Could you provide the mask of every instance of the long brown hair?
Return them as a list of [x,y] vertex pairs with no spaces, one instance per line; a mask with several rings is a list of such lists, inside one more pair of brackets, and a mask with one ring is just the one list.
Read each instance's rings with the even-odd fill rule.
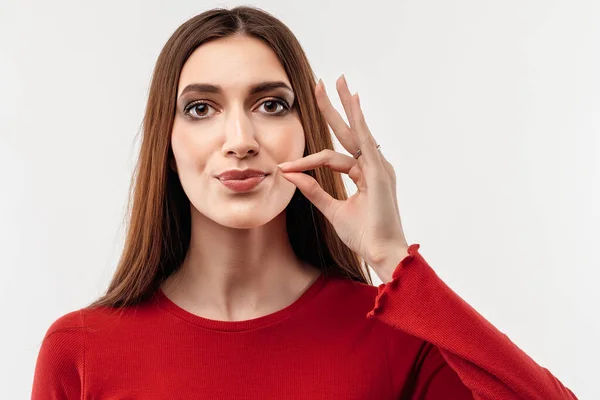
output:
[[[125,244],[117,267],[106,293],[86,307],[106,306],[117,308],[136,304],[152,296],[166,278],[179,268],[184,259],[189,246],[191,234],[190,202],[184,192],[176,172],[170,167],[173,157],[170,139],[176,108],[176,94],[181,70],[187,59],[197,47],[209,41],[238,34],[251,36],[262,40],[276,53],[288,76],[297,99],[298,112],[306,138],[304,156],[326,149],[334,149],[329,128],[316,103],[314,92],[316,77],[300,44],[288,27],[275,17],[260,9],[246,6],[229,9],[219,8],[209,10],[193,17],[181,25],[168,40],[158,57],[153,73],[142,127],[143,137],[139,156],[132,179],[129,194]],[[301,259],[321,269],[324,275],[336,275],[372,285],[370,272],[359,256],[342,242],[327,219],[297,188],[286,210],[286,223],[288,235],[295,254]],[[327,167],[304,172],[316,179],[322,188],[336,199],[345,200],[348,196],[340,174]]]

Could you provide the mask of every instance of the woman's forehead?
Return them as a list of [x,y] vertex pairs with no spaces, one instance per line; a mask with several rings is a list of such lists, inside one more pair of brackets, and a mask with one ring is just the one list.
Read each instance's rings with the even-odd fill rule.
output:
[[226,92],[244,92],[251,86],[259,82],[270,81],[282,81],[291,86],[284,69],[274,51],[259,39],[244,36],[242,37],[230,37],[211,41],[200,46],[192,53],[184,65],[181,72],[178,90],[179,94],[186,85],[201,83],[207,83],[219,86]]

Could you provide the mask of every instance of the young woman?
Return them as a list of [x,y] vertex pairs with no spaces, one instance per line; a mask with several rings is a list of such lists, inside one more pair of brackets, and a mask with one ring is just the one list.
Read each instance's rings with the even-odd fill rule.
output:
[[[47,330],[37,359],[32,399],[528,399],[575,399],[575,395],[453,292],[418,253],[419,244],[407,245],[396,199],[395,170],[383,155],[362,114],[358,94],[352,95],[342,75],[336,85],[349,124],[333,107],[322,83],[315,84],[315,76],[297,39],[283,23],[263,11],[247,7],[209,10],[182,24],[162,49],[154,71],[143,125],[144,135],[136,173],[129,226],[123,254],[106,294],[91,305],[59,317]],[[359,190],[348,199],[340,173],[348,174]],[[349,155],[334,152],[329,126]],[[371,266],[384,283],[374,287],[363,261]]]

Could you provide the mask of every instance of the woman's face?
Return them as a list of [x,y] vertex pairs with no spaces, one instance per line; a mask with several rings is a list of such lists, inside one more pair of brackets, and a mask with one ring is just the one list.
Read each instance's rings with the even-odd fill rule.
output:
[[[296,187],[277,173],[277,164],[302,157],[305,141],[303,129],[297,112],[290,110],[295,100],[288,77],[274,52],[260,40],[246,36],[234,36],[205,43],[196,49],[183,66],[178,86],[176,112],[171,139],[177,172],[183,188],[191,203],[199,213],[224,226],[236,228],[250,228],[264,225],[283,211],[293,196]],[[249,191],[239,192],[228,187],[216,176],[231,169],[236,170],[257,169],[268,174],[259,184]],[[257,84],[281,82],[289,87],[271,87],[258,91],[252,90]]]

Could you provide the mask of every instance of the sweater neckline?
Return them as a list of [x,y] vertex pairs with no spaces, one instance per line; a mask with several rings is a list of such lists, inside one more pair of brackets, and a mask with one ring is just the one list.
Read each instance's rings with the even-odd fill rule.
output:
[[248,320],[232,321],[215,320],[199,316],[188,311],[179,306],[166,296],[166,295],[159,286],[154,296],[157,304],[172,314],[194,325],[208,329],[218,331],[227,331],[231,332],[248,330],[266,326],[279,322],[293,315],[312,300],[322,289],[327,281],[325,274],[321,272],[317,279],[292,303],[284,308],[266,315]]

